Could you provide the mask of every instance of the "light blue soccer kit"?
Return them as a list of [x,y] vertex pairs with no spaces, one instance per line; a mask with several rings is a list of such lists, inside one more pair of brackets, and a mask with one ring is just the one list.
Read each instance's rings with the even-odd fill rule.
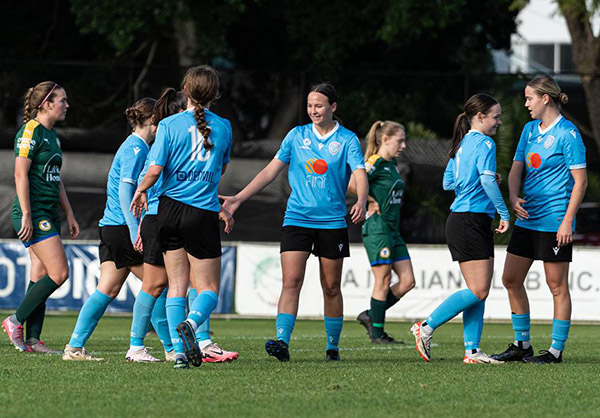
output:
[[[345,198],[350,177],[354,170],[365,168],[364,161],[357,136],[336,122],[335,128],[325,135],[320,135],[313,124],[299,126],[291,130],[284,139],[275,158],[289,166],[288,180],[292,190],[287,203],[283,226],[292,226],[321,229],[338,229],[347,227],[345,218],[347,211]],[[281,313],[277,315],[276,326],[277,339],[289,344],[296,318],[295,314]],[[343,317],[325,317],[325,326],[327,337],[327,349],[337,349],[342,329]]]
[[[497,211],[502,220],[509,220],[510,216],[496,182],[496,147],[493,139],[475,130],[471,130],[464,136],[454,157],[450,159],[444,173],[443,186],[444,190],[454,190],[456,195],[451,207],[452,212],[484,213],[493,218]],[[426,323],[434,330],[463,311],[463,318],[465,350],[471,350],[479,349],[483,323],[483,318],[485,307],[485,300],[480,300],[469,288],[455,292],[444,300],[426,319]]]
[[[560,115],[547,129],[541,129],[539,120],[533,120],[526,124],[522,132],[513,161],[522,162],[525,166],[525,178],[523,184],[524,209],[528,211],[528,218],[515,221],[517,226],[535,231],[550,232],[557,232],[568,207],[574,184],[571,170],[586,169],[586,150],[579,132],[574,124]],[[551,347],[560,351],[564,350],[570,327],[570,320],[553,319]],[[530,340],[530,313],[520,315],[512,314],[512,321],[516,342]],[[571,227],[575,230],[575,218]]]
[[[203,146],[203,137],[198,130],[196,121],[193,115],[193,110],[187,110],[162,120],[159,124],[155,142],[149,154],[150,165],[158,165],[163,167],[159,194],[170,198],[183,204],[208,211],[219,212],[218,187],[224,165],[229,163],[232,144],[232,131],[229,121],[205,109],[205,118],[211,130],[209,141],[214,146],[207,150]],[[196,332],[207,320],[218,303],[218,296],[214,291],[200,291],[191,304],[188,319]],[[166,304],[167,315],[171,337],[176,353],[180,354],[184,353],[184,346],[176,330],[177,325],[186,319],[186,297],[168,297]]]

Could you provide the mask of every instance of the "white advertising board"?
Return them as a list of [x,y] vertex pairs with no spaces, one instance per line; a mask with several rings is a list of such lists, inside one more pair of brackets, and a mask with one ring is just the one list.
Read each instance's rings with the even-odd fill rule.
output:
[[[416,246],[409,246],[417,286],[387,312],[386,317],[392,319],[413,319],[424,318],[446,297],[465,286],[457,263],[452,261],[448,249],[444,246]],[[264,316],[275,316],[277,312],[277,303],[281,288],[281,268],[278,244],[249,244],[239,243],[237,249],[237,262],[235,300],[236,312],[241,315]],[[590,248],[575,248],[570,271],[570,286],[573,303],[573,320],[600,321],[600,249]],[[369,307],[372,281],[372,275],[364,248],[360,245],[351,245],[351,257],[344,260],[342,279],[342,291],[344,298],[344,315],[351,318]],[[542,262],[535,261],[525,282],[530,302],[532,320],[551,320],[553,315],[552,296],[545,282]],[[308,261],[301,296],[298,316],[311,317],[323,315],[323,299],[319,279],[318,259],[312,255]],[[501,283],[501,278],[505,257],[505,247],[496,247],[495,272],[492,288],[486,303],[485,317],[493,319],[510,319],[510,310],[507,294]]]

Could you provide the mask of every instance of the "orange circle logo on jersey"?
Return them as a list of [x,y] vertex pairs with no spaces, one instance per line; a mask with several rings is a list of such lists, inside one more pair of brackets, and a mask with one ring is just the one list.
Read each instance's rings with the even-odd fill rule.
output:
[[528,153],[526,157],[527,166],[537,169],[541,166],[542,160],[539,154],[535,153]]
[[320,175],[325,173],[327,171],[328,167],[327,162],[321,159],[310,158],[312,159],[307,160],[305,166],[306,170],[310,173],[312,174],[316,174]]

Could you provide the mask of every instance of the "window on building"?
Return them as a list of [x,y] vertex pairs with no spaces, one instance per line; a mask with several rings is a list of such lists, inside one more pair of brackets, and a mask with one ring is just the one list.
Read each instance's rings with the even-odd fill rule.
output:
[[554,68],[554,44],[530,44],[528,48],[529,61],[534,70],[542,70],[546,69],[552,71]]
[[572,50],[572,46],[569,44],[560,44],[560,72],[573,72],[577,70],[573,61]]

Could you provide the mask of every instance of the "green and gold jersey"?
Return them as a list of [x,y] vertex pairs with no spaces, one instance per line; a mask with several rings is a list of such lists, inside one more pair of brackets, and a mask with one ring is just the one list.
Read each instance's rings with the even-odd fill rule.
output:
[[365,223],[363,229],[363,233],[380,233],[399,232],[400,220],[400,206],[404,190],[404,183],[398,171],[396,161],[393,159],[389,162],[375,153],[366,160],[366,167],[369,185],[369,195],[376,200],[379,205],[381,216],[373,215]]
[[[62,153],[59,140],[55,129],[49,130],[35,120],[30,120],[20,129],[15,138],[14,148],[16,157],[24,157],[32,160],[28,175],[29,179],[29,192],[32,217],[36,211],[42,210],[46,211],[58,209],[60,193],[60,171],[62,163]],[[13,216],[22,216],[21,208],[17,197],[15,197],[12,210]]]

